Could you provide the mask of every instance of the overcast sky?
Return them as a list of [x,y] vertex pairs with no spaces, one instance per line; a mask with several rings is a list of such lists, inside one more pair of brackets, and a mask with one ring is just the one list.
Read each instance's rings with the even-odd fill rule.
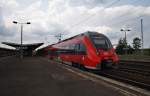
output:
[[82,33],[86,31],[96,31],[104,34],[109,37],[113,44],[117,44],[119,39],[124,37],[124,33],[119,30],[122,28],[129,28],[132,30],[129,32],[127,32],[127,41],[131,44],[134,37],[140,37],[141,33],[140,32],[140,19],[144,18],[143,19],[144,33],[144,47],[150,47],[150,41],[149,43],[150,37],[150,0],[0,0],[0,42],[6,41],[9,42],[20,43],[20,26],[12,23],[13,20],[21,22],[25,22],[29,21],[32,23],[29,25],[24,25],[23,34],[23,43],[33,43],[42,42],[47,43],[44,45],[51,44],[57,42],[57,40],[54,36],[60,33],[64,34],[63,39]]

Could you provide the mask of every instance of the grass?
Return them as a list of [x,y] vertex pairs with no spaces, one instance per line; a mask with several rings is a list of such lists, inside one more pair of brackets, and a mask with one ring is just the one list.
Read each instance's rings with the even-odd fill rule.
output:
[[122,60],[130,60],[143,61],[150,61],[150,56],[144,55],[133,54],[131,55],[119,55],[121,61]]

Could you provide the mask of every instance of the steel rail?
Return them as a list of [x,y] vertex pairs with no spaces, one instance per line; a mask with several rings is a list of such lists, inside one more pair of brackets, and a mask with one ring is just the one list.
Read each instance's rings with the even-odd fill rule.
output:
[[111,78],[112,79],[118,80],[122,82],[128,83],[135,86],[148,90],[150,90],[150,85],[145,83],[133,80],[130,79],[125,77],[121,77],[111,73],[104,72],[100,72],[99,75],[100,75]]

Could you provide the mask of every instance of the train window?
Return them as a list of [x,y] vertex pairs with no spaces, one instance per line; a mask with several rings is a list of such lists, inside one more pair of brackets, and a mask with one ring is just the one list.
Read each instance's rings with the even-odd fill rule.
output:
[[57,51],[52,50],[54,51],[49,50],[48,53],[50,55],[57,55]]
[[93,38],[93,43],[94,43],[96,48],[99,49],[99,48],[104,49],[108,49],[109,47],[109,45],[107,41],[107,38],[98,37],[100,38],[96,37],[97,38],[93,37],[92,40]]
[[70,46],[69,44],[69,49],[74,50],[75,46],[75,44],[71,44]]
[[76,50],[74,51],[79,51],[80,47],[80,44],[75,44],[74,49]]
[[104,39],[95,39],[93,40],[95,44],[105,45],[106,43]]
[[69,46],[68,45],[64,45],[60,47],[62,48],[60,49],[65,49],[63,50],[68,49],[69,49]]
[[66,44],[65,49],[69,49],[69,46],[67,45]]

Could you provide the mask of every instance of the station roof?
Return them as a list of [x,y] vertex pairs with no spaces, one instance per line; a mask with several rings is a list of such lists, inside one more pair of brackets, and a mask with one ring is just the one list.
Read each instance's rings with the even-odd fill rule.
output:
[[[29,49],[35,50],[37,48],[42,45],[44,44],[42,43],[34,43],[32,44],[22,44],[22,47]],[[21,47],[21,44],[14,43],[8,42],[3,42],[1,43],[9,46],[14,47],[17,49]]]
[[3,50],[7,50],[5,51],[10,50],[16,50],[14,49],[7,48],[3,47],[0,47],[0,51]]

